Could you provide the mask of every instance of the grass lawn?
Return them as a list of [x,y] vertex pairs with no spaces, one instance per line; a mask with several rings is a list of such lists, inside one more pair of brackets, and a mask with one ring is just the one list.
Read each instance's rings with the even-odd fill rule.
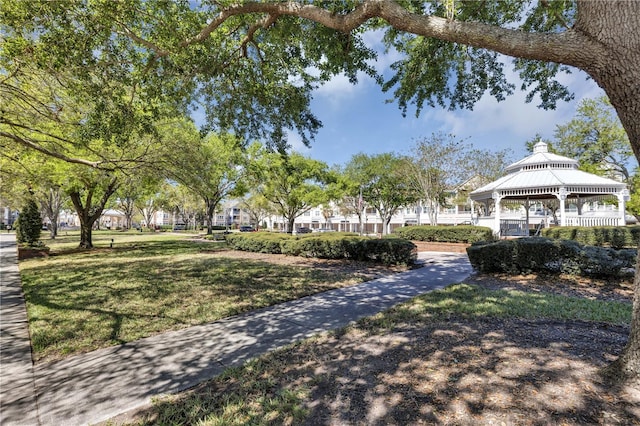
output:
[[[280,266],[264,262],[211,257],[210,253],[224,248],[224,243],[189,241],[183,236],[147,233],[94,232],[94,243],[97,249],[86,251],[76,250],[78,235],[63,235],[55,241],[45,241],[51,248],[51,257],[21,261],[19,265],[27,306],[32,343],[35,360],[51,360],[73,354],[131,341],[161,332],[214,321],[229,316],[335,288],[353,284],[362,280],[341,274],[301,267]],[[109,248],[113,237],[113,248]]]
[[[222,375],[187,392],[157,399],[151,408],[128,420],[133,424],[197,424],[201,425],[290,424],[483,424],[497,420],[497,424],[583,424],[608,415],[624,423],[635,419],[627,404],[616,400],[618,391],[602,389],[580,376],[580,385],[572,375],[591,374],[590,364],[571,354],[572,344],[570,333],[550,337],[551,343],[539,341],[532,332],[546,327],[548,322],[571,320],[581,330],[593,321],[605,328],[630,322],[632,304],[600,300],[590,300],[547,293],[530,293],[514,290],[488,290],[475,285],[460,284],[413,299],[390,310],[362,320],[354,326],[307,340],[251,361],[241,367],[229,369]],[[504,332],[509,324],[524,324],[519,342]],[[583,343],[590,352],[591,341],[583,336]],[[474,344],[471,337],[484,327]]]

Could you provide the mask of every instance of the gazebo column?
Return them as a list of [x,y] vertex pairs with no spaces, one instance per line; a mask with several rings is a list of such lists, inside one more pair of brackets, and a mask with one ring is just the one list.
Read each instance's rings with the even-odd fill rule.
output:
[[630,198],[629,189],[624,189],[617,194],[618,201],[619,221],[618,226],[626,226],[626,217],[625,213],[626,209],[625,204]]
[[495,209],[495,213],[494,232],[496,232],[499,238],[501,232],[500,221],[501,205],[500,205],[502,197],[498,192],[493,192],[492,197],[494,201]]
[[565,187],[561,187],[558,194],[556,194],[556,196],[559,200],[560,208],[560,225],[564,227],[566,224],[565,203],[568,194]]
[[530,211],[529,213],[530,206],[530,202],[529,197],[527,197],[524,204],[525,208],[526,222],[526,228],[527,236],[529,236],[530,228]]

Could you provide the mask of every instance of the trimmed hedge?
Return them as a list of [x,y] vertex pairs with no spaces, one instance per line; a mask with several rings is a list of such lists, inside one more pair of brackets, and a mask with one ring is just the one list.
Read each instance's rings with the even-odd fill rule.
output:
[[265,232],[263,233],[232,233],[225,236],[227,243],[233,248],[237,250],[253,252],[266,253],[281,254],[281,242],[291,239],[295,239],[296,238],[288,234],[282,234]]
[[555,227],[543,229],[541,234],[545,237],[554,239],[569,240],[573,240],[585,245],[596,246],[602,247],[606,246],[618,249],[623,248],[637,248],[640,242],[640,226],[622,226],[620,227]]
[[409,240],[434,242],[461,243],[473,243],[481,241],[490,241],[494,240],[493,231],[488,227],[468,225],[461,225],[459,226],[410,226],[397,228],[392,232],[399,237]]
[[253,233],[251,234],[230,234],[226,236],[227,243],[234,249],[239,250],[266,253],[283,254],[306,257],[312,257],[328,259],[347,259],[363,261],[371,261],[386,264],[411,264],[416,260],[417,254],[415,245],[409,241],[397,238],[376,239],[349,234],[331,233],[310,236],[306,234],[299,237],[286,234],[264,233]]
[[467,253],[472,266],[482,273],[501,272],[512,274],[523,274],[535,272],[550,273],[566,273],[576,275],[603,277],[616,277],[632,273],[636,259],[637,251],[633,249],[616,250],[612,248],[591,246],[585,246],[575,241],[567,240],[557,240],[541,237],[533,237],[474,244],[467,248]]

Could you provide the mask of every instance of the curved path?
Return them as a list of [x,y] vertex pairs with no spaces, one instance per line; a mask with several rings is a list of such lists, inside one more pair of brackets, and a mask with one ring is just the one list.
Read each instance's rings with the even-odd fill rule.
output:
[[240,365],[247,360],[272,350],[324,331],[341,327],[366,316],[372,315],[413,297],[464,280],[472,271],[465,254],[454,253],[422,252],[418,256],[426,266],[408,272],[396,274],[350,287],[330,291],[203,325],[166,333],[50,363],[32,366],[25,312],[17,267],[15,240],[3,233],[0,237],[0,254],[2,258],[1,316],[0,321],[2,332],[0,367],[0,425],[77,425],[101,422],[122,413],[148,404],[153,396],[183,390],[221,373],[227,367]]

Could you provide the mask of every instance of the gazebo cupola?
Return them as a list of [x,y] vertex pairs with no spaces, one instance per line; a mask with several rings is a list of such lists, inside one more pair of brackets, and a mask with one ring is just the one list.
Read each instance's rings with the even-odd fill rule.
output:
[[[629,197],[629,193],[624,183],[585,172],[578,169],[579,165],[576,160],[548,152],[547,144],[540,141],[534,147],[531,155],[507,167],[505,176],[470,193],[471,200],[485,204],[485,215],[489,215],[491,202],[495,208],[493,221],[489,222],[494,232],[504,234],[505,225],[518,225],[514,219],[501,218],[502,203],[514,203],[524,205],[527,218],[519,220],[523,223],[520,229],[527,231],[522,235],[528,235],[529,223],[529,204],[533,202],[557,200],[560,214],[560,226],[625,225],[625,203]],[[617,198],[618,210],[616,215],[599,218],[582,216],[582,206],[584,202],[606,199]],[[578,217],[567,217],[566,206],[569,202],[576,204],[578,211]],[[487,218],[478,221],[488,224]]]

